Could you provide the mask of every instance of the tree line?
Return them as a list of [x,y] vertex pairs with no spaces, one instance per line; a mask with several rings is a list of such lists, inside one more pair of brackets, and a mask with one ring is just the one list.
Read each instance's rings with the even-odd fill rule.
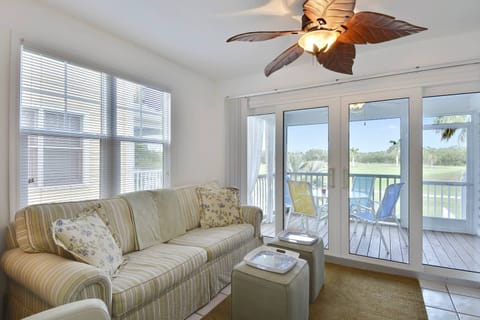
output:
[[[317,149],[311,149],[305,152],[288,152],[288,170],[291,172],[298,172],[300,171],[307,172],[317,171],[328,164],[328,154],[327,150]],[[464,166],[466,163],[466,150],[462,147],[453,146],[445,148],[424,148],[423,153],[423,159],[424,165],[433,166]],[[374,152],[360,152],[355,148],[350,148],[350,161],[354,163],[373,163],[398,164],[399,149],[394,145],[387,150]]]

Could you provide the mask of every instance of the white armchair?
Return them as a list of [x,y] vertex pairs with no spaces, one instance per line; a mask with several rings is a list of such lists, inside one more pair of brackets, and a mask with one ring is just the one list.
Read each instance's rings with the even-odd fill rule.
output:
[[107,308],[104,302],[99,299],[85,299],[56,307],[25,318],[23,320],[86,320],[84,319],[93,320],[110,320],[110,316]]

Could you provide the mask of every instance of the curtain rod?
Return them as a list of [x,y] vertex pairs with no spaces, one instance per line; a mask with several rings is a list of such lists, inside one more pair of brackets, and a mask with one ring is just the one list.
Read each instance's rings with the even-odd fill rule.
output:
[[226,99],[248,98],[273,94],[280,93],[284,93],[308,89],[312,89],[316,88],[325,87],[341,84],[349,83],[367,80],[378,79],[394,76],[410,74],[428,71],[445,69],[455,67],[459,67],[471,65],[475,65],[480,64],[480,59],[474,59],[461,62],[457,62],[445,64],[434,65],[423,67],[417,66],[413,69],[404,70],[404,71],[386,73],[369,75],[360,77],[356,77],[348,79],[337,79],[332,82],[332,81],[311,85],[299,87],[282,89],[275,89],[268,91],[253,93],[246,94],[234,96],[227,96]]

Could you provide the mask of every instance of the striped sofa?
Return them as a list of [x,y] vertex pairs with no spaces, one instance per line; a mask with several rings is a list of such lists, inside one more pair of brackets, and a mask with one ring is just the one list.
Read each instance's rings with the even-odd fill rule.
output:
[[[148,199],[157,200],[166,195],[163,190],[137,192],[109,199],[63,203],[34,205],[20,210],[16,213],[15,220],[7,230],[7,249],[1,260],[1,266],[8,278],[7,299],[7,319],[18,319],[60,305],[87,298],[99,298],[105,302],[113,319],[184,319],[204,305],[230,282],[233,266],[242,260],[245,254],[261,244],[260,229],[262,214],[260,208],[241,206],[244,223],[207,229],[200,228],[199,205],[194,185],[168,190],[177,198],[178,212],[158,212],[158,214],[178,217],[175,221],[177,230],[179,222],[184,231],[169,238],[169,232],[164,231],[162,239],[143,248],[139,245],[139,233],[149,233],[149,224],[139,217],[152,214]],[[92,205],[101,206],[110,223],[110,227],[118,236],[119,244],[126,262],[111,278],[93,266],[75,261],[71,255],[53,243],[51,225],[57,218],[71,218]],[[170,230],[168,225],[162,225],[163,230]],[[170,220],[159,217],[163,223]],[[144,202],[144,207],[138,207]]]

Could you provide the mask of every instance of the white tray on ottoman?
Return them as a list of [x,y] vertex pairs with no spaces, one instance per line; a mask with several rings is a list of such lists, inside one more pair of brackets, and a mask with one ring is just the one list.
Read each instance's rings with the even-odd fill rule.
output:
[[250,252],[244,257],[244,261],[249,265],[256,268],[268,271],[282,274],[287,272],[291,270],[295,265],[299,256],[299,253],[293,251],[276,248],[272,247],[262,246],[255,249]]

